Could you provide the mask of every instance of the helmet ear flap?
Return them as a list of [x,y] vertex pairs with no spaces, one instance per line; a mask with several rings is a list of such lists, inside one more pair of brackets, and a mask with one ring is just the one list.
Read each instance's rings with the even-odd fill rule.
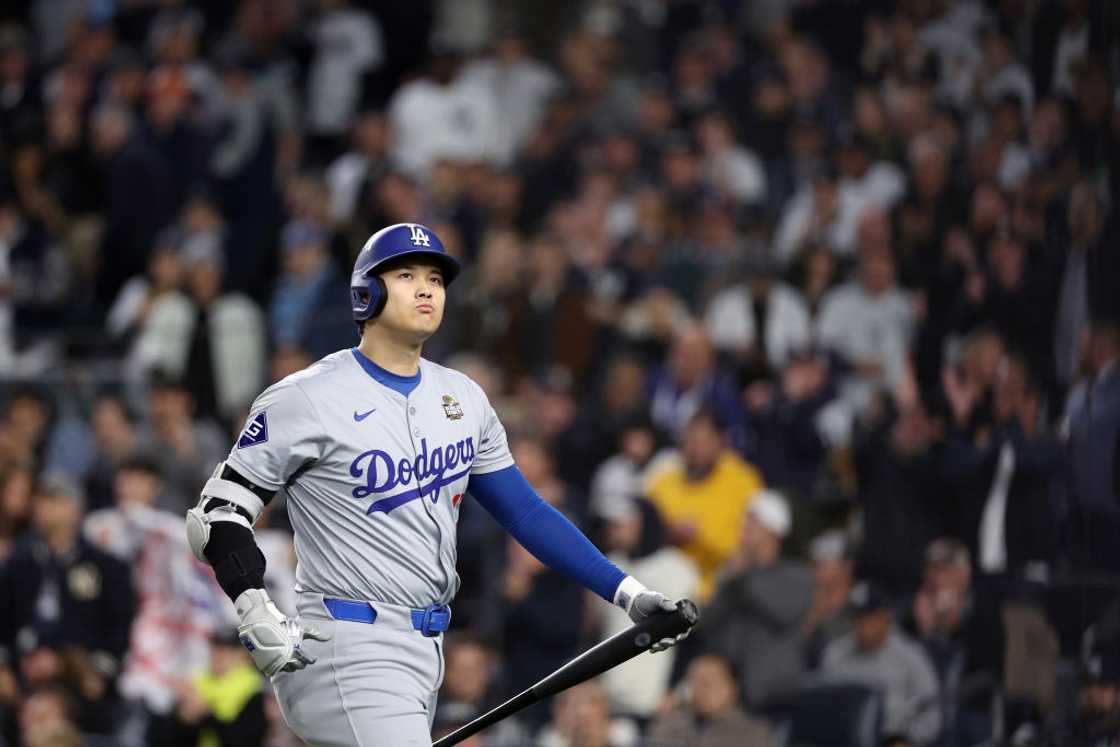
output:
[[352,306],[356,320],[363,321],[374,318],[382,312],[386,304],[388,292],[387,287],[381,277],[375,276],[366,280],[360,285],[354,285],[351,289]]
[[371,319],[377,317],[384,309],[387,302],[388,291],[384,280],[379,276],[373,277],[374,283],[371,284],[370,291],[373,296],[371,300],[370,315]]

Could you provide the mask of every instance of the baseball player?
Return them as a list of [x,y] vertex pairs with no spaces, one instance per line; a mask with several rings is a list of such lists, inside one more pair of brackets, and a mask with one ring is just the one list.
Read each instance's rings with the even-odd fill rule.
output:
[[[434,233],[420,224],[396,224],[374,234],[359,253],[352,276],[352,310],[362,334],[359,346],[334,353],[269,387],[255,400],[238,442],[203,487],[200,502],[187,513],[187,534],[196,557],[209,563],[238,612],[240,638],[261,671],[272,678],[286,721],[300,737],[311,744],[400,747],[431,744],[430,725],[444,670],[441,634],[450,626],[452,602],[459,585],[456,569],[456,525],[462,498],[468,491],[523,545],[543,562],[624,609],[635,622],[675,605],[614,566],[565,517],[540,498],[514,465],[503,427],[481,388],[466,376],[421,358],[422,345],[441,325],[446,291],[461,269]],[[282,488],[286,489],[297,558],[297,618],[282,615],[263,588],[264,557],[254,541],[253,526],[264,505]],[[668,638],[654,645],[658,651],[677,642]]]

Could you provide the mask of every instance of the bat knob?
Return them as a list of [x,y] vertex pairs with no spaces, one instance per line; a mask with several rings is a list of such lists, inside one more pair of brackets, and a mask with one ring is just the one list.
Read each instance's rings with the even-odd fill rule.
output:
[[690,599],[681,599],[676,603],[678,612],[682,615],[690,628],[695,626],[699,622],[700,614],[696,605]]

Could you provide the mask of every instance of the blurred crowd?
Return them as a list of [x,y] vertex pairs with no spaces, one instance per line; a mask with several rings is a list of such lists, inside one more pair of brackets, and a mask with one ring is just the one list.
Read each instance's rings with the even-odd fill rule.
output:
[[[426,356],[472,375],[497,406],[524,476],[628,572],[668,595],[696,599],[704,620],[676,650],[638,658],[474,737],[474,747],[1085,746],[1120,745],[1120,247],[1120,6],[1111,0],[438,0],[13,0],[0,7],[0,746],[285,747],[294,743],[269,689],[235,640],[233,608],[186,546],[182,518],[263,387],[358,339],[347,304],[350,264],[367,235],[391,222],[422,221],[466,264]],[[469,500],[459,522],[461,579],[435,731],[446,734],[629,623],[626,617],[538,563]],[[291,612],[295,556],[282,499],[258,523],[272,598]]]

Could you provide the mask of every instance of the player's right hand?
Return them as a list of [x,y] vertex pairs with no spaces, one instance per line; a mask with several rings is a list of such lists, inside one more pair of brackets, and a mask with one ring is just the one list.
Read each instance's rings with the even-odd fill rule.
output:
[[270,677],[281,671],[290,672],[299,670],[315,662],[315,658],[303,651],[301,645],[304,638],[327,642],[331,637],[319,631],[314,626],[304,625],[280,612],[264,589],[248,589],[240,594],[234,603],[241,622],[238,628],[239,637],[259,670]]

